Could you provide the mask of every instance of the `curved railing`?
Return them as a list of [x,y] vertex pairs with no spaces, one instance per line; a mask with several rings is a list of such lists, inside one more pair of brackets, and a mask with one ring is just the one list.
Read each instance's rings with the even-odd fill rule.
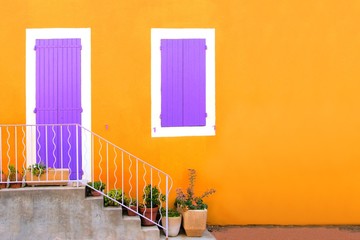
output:
[[[64,185],[85,186],[96,191],[93,185],[88,183],[98,181],[106,185],[105,189],[100,194],[154,224],[163,229],[166,236],[168,231],[168,205],[169,193],[172,187],[172,178],[164,172],[89,130],[77,124],[38,124],[34,125],[14,124],[12,125],[0,125],[0,172],[4,172],[7,178],[0,178],[0,185],[10,187],[15,183],[19,183],[23,186],[28,185]],[[145,191],[149,185],[159,191],[158,199],[159,203],[159,209],[165,208],[165,216],[160,211],[160,218],[151,221],[153,213],[149,216],[145,216],[146,205],[144,199],[148,197],[153,198],[153,191]],[[112,198],[107,194],[113,189],[122,189],[122,200]],[[46,167],[46,171],[36,171],[39,163]],[[136,202],[136,209],[130,208],[128,204]],[[21,173],[23,175],[11,174],[11,170]],[[164,217],[167,222],[162,226],[161,221]]]

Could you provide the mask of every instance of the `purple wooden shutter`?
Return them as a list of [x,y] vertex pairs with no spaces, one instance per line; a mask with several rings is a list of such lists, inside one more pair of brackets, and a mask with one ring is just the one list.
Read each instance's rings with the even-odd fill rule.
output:
[[[47,124],[53,123],[57,124],[76,123],[81,124],[81,58],[81,39],[36,39],[36,122]],[[45,163],[48,167],[62,167],[67,168],[69,165],[71,170],[70,178],[75,179],[77,169],[80,177],[82,175],[81,166],[81,130],[78,137],[79,142],[76,142],[76,127],[72,125],[69,129],[65,128],[55,127],[55,135],[52,127],[39,127],[37,150],[38,154],[37,161]],[[78,144],[79,153],[78,157],[79,161],[78,170],[76,167],[76,144]],[[61,162],[60,148],[62,148],[63,157]],[[60,145],[60,135],[62,135],[63,142]]]
[[205,54],[206,48],[205,43],[205,39],[162,39],[161,42],[161,127],[168,127],[191,126],[202,126],[206,125],[206,91],[205,86],[206,82],[205,69]]
[[[54,124],[58,123],[58,112],[57,101],[58,97],[57,84],[58,86],[57,77],[57,68],[54,60],[58,58],[58,54],[53,47],[53,40],[38,40],[36,42],[36,111],[36,124]],[[36,136],[37,142],[36,146],[37,150],[37,162],[48,165],[53,163],[48,161],[50,160],[55,148],[51,140],[58,135],[58,130],[56,127],[54,135],[53,129],[43,126],[38,126]],[[59,151],[55,151],[55,157],[58,157]],[[59,138],[55,139],[56,147]]]
[[187,39],[183,41],[183,89],[184,93],[183,112],[183,120],[184,126],[206,126],[206,89],[205,66],[205,52],[206,50],[205,39]]
[[161,42],[161,100],[161,123],[162,127],[168,127],[183,126],[183,80],[182,67],[183,61],[182,44],[182,40],[164,40],[164,38]]

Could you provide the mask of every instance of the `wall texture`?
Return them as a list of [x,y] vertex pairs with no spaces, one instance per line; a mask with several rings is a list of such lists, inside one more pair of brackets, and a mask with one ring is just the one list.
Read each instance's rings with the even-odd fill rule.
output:
[[[92,130],[167,172],[173,177],[176,187],[185,187],[187,182],[187,168],[194,168],[198,170],[197,188],[199,192],[211,187],[217,188],[217,193],[209,199],[209,224],[360,224],[359,186],[360,150],[359,146],[360,138],[360,62],[359,1],[317,0],[313,1],[211,0],[151,0],[112,0],[100,2],[93,0],[1,0],[0,5],[0,123],[25,123],[25,28],[91,27],[92,36]],[[151,138],[150,127],[150,28],[180,28],[216,28],[216,137]]]

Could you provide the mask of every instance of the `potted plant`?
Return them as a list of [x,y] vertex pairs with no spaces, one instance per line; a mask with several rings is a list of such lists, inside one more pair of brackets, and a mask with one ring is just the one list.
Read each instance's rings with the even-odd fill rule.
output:
[[[10,188],[20,188],[22,184],[22,174],[18,172],[14,165],[9,165],[8,168],[9,169],[8,178],[10,182]],[[11,182],[15,182],[16,183],[11,183]]]
[[5,182],[7,182],[7,178],[6,174],[2,171],[1,172],[1,177],[0,182],[1,180],[0,186],[0,190],[2,188],[6,188],[7,183]]
[[43,185],[67,185],[69,178],[69,169],[64,168],[64,169],[47,168],[44,164],[40,163],[36,163],[31,165],[30,165],[27,170],[25,176],[26,181],[28,186]]
[[150,219],[155,222],[159,208],[160,200],[160,193],[157,187],[155,185],[154,187],[150,184],[149,184],[145,187],[143,197],[144,202],[143,203],[143,204],[139,206],[139,211],[142,215],[146,217],[146,218],[141,217],[141,222],[143,226],[150,226],[155,225],[154,223],[148,220],[149,219]]
[[203,202],[203,198],[215,193],[215,189],[211,189],[205,192],[200,196],[195,196],[194,191],[194,187],[196,176],[196,171],[193,169],[189,169],[189,185],[186,194],[179,188],[176,191],[177,196],[176,199],[176,204],[183,217],[183,226],[187,236],[202,236],[202,235],[206,228],[207,214],[207,210],[208,206]]
[[133,198],[125,196],[124,201],[125,205],[134,211],[129,210],[128,208],[127,210],[128,216],[136,216],[138,215],[134,212],[138,212],[138,207],[137,200]]
[[87,188],[91,190],[89,191],[91,196],[99,196],[103,195],[99,192],[102,192],[105,188],[106,184],[100,181],[96,181],[92,182],[88,182],[87,185],[91,187],[89,187]]
[[[182,221],[181,214],[176,210],[178,209],[168,209],[168,236],[173,237],[177,236],[179,233],[179,232],[181,225],[181,219]],[[161,210],[162,219],[161,219],[163,228],[166,228],[166,210],[167,209],[163,208]]]
[[28,168],[29,171],[35,176],[39,177],[44,173],[46,172],[46,166],[40,163],[37,163],[30,165]]
[[106,194],[110,197],[116,200],[117,202],[113,201],[113,200],[107,197],[104,198],[104,206],[107,207],[119,207],[120,205],[118,202],[120,202],[122,202],[123,194],[121,189],[112,189]]

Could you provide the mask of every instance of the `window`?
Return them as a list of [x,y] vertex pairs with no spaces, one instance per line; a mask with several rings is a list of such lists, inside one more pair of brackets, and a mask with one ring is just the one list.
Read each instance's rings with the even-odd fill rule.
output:
[[214,29],[152,29],[151,56],[152,64],[151,63],[152,104],[152,137],[197,136],[208,136],[215,135],[215,33]]

